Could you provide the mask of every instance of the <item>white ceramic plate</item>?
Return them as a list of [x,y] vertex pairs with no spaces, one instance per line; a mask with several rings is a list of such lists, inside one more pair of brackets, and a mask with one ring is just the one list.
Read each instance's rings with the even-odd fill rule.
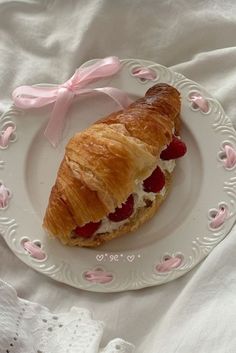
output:
[[[12,194],[8,207],[0,210],[0,231],[11,250],[25,263],[36,270],[54,279],[82,289],[100,292],[111,292],[128,290],[161,284],[182,276],[196,265],[227,235],[235,220],[236,183],[234,161],[231,168],[224,167],[225,157],[224,146],[229,145],[232,149],[236,147],[236,135],[229,118],[224,113],[219,103],[199,85],[164,67],[148,61],[130,59],[122,61],[122,70],[112,78],[101,80],[92,86],[100,87],[109,85],[123,89],[133,98],[143,96],[148,88],[158,82],[165,82],[174,86],[181,92],[182,102],[182,117],[183,123],[182,136],[188,147],[188,154],[178,161],[171,193],[156,216],[134,233],[114,240],[96,249],[71,248],[61,245],[59,241],[48,238],[42,229],[41,225],[51,188],[54,183],[59,164],[64,154],[64,147],[68,140],[75,132],[83,129],[99,118],[117,109],[115,103],[101,95],[80,97],[70,108],[63,140],[56,149],[51,146],[42,134],[48,120],[51,108],[26,111],[21,111],[13,107],[0,119],[1,128],[12,122],[16,127],[16,139],[1,151],[0,179]],[[152,68],[156,74],[156,80],[143,81],[132,74],[133,69],[141,66]],[[42,260],[37,260],[22,247],[26,239],[40,246],[46,257]],[[194,95],[201,95],[200,109],[190,98]],[[220,217],[219,226],[213,229],[210,225],[214,217]],[[89,278],[88,271],[95,272],[93,281]]]

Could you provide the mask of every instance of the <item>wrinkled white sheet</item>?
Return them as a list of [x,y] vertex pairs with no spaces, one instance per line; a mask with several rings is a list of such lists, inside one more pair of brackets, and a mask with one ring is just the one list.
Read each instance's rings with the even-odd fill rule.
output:
[[[222,104],[227,113],[236,124],[236,2],[232,0],[119,0],[71,0],[67,1],[43,0],[0,0],[0,98],[1,106],[7,104],[13,88],[22,84],[49,82],[64,82],[80,64],[92,58],[116,55],[122,58],[136,57],[151,60],[170,67],[205,86]],[[0,277],[15,287],[19,296],[46,306],[54,312],[63,312],[74,306],[85,307],[92,311],[95,318],[104,321],[107,328],[103,340],[103,346],[114,337],[120,337],[136,345],[136,353],[210,353],[236,353],[235,325],[236,321],[236,228],[213,251],[204,262],[184,277],[169,284],[137,291],[112,294],[98,294],[75,289],[55,282],[29,268],[17,259],[0,238]]]

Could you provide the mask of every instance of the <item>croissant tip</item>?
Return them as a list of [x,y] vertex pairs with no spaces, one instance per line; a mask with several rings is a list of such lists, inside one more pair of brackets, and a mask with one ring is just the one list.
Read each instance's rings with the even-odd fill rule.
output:
[[145,96],[149,96],[156,95],[159,93],[165,94],[165,93],[169,95],[171,91],[171,93],[175,93],[179,96],[180,94],[178,90],[174,87],[166,83],[158,83],[148,89],[145,95]]

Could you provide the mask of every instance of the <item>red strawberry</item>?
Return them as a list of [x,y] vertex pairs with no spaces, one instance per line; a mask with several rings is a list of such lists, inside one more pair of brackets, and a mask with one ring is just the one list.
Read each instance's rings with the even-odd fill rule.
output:
[[92,236],[94,234],[101,224],[101,221],[95,223],[94,222],[90,222],[86,224],[83,226],[77,226],[74,231],[75,235],[76,238],[76,234],[77,235],[84,238],[88,238]]
[[134,206],[134,199],[132,195],[132,193],[128,198],[125,203],[122,204],[120,208],[118,207],[116,208],[114,212],[109,214],[108,217],[111,221],[115,222],[119,222],[126,219],[132,215]]
[[143,187],[144,191],[148,192],[152,192],[156,193],[160,191],[164,187],[165,183],[165,176],[161,169],[158,166],[149,177],[143,181]]
[[161,152],[160,158],[163,160],[167,160],[176,159],[181,157],[184,156],[187,150],[187,148],[184,142],[175,136],[173,136],[173,138],[171,142],[167,147],[166,149]]

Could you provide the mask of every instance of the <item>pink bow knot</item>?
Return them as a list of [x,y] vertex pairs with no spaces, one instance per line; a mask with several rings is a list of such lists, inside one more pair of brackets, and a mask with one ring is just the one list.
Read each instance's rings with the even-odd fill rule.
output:
[[65,123],[66,114],[74,98],[79,95],[95,92],[104,93],[116,102],[122,110],[132,102],[126,94],[117,88],[112,87],[90,88],[86,88],[87,85],[99,79],[111,76],[117,73],[121,67],[121,63],[117,57],[108,57],[97,61],[96,60],[95,64],[77,69],[74,74],[69,80],[62,84],[54,87],[42,86],[21,86],[15,89],[12,95],[15,105],[20,108],[26,109],[43,107],[50,104],[55,103],[47,126],[44,134],[54,147],[58,144],[61,138]]
[[64,89],[72,92],[74,96],[75,94],[74,90],[75,92],[74,86],[72,82],[66,82],[60,86],[59,90],[62,89]]

